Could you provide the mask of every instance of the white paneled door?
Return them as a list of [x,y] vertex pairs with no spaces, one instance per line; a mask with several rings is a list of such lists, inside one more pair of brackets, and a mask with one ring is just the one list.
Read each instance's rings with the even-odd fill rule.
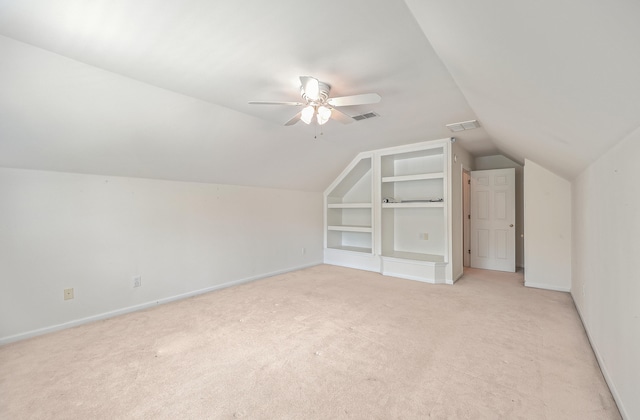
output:
[[505,169],[471,171],[471,267],[511,272],[515,272],[515,168]]

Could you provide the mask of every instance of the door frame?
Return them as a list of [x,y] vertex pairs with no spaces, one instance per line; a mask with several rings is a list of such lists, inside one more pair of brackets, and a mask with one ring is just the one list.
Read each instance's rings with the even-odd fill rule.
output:
[[515,272],[516,268],[515,234],[516,212],[515,200],[516,192],[515,169],[511,168],[471,171],[471,267],[511,272]]
[[463,184],[463,212],[462,210],[463,218],[462,222],[463,228],[463,267],[470,267],[470,214],[471,210],[470,197],[470,190],[471,176],[470,171],[463,168],[462,180]]

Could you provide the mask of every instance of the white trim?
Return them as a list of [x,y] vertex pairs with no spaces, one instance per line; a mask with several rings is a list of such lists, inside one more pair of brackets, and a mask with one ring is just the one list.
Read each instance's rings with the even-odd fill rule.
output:
[[370,251],[369,253],[357,252],[332,248],[324,248],[324,263],[327,264],[341,266],[380,273],[381,267],[381,261],[379,256],[373,255]]
[[539,283],[526,282],[523,284],[527,287],[556,291],[565,292],[571,292],[571,291],[570,287],[561,287]]
[[440,179],[444,178],[444,172],[435,172],[433,173],[427,173],[412,175],[393,176],[381,177],[381,183],[394,182],[412,181],[419,180]]
[[382,274],[386,276],[394,277],[409,280],[432,284],[445,284],[446,282],[444,279],[440,280],[430,279],[420,276],[416,276],[402,273],[398,273],[389,271],[384,271]]
[[311,267],[322,264],[322,262],[318,262],[301,266],[285,269],[232,281],[193,291],[152,301],[107,312],[59,324],[5,337],[0,338],[0,346],[14,342],[57,331],[81,325],[100,320],[106,319],[156,306],[162,304],[184,299],[206,293],[274,276]]
[[386,148],[381,149],[377,149],[372,151],[380,156],[401,153],[406,153],[414,151],[419,151],[438,148],[451,143],[451,137],[441,139],[431,140],[405,145],[394,146]]
[[617,405],[617,407],[623,419],[630,419],[630,417],[627,413],[617,390],[606,368],[606,366],[591,336],[589,329],[584,321],[580,308],[576,304],[571,291],[571,295],[573,302],[590,344],[603,375],[611,393]]
[[328,208],[344,209],[345,208],[372,208],[372,203],[338,203],[334,204],[328,204],[327,207]]
[[464,274],[464,269],[458,274],[457,274],[453,280],[454,281],[447,281],[447,284],[453,284],[459,280]]
[[366,151],[357,154],[350,163],[332,183],[325,190],[323,194],[326,198],[339,184],[359,162],[365,159],[371,159],[371,168],[373,165],[373,157],[371,151]]

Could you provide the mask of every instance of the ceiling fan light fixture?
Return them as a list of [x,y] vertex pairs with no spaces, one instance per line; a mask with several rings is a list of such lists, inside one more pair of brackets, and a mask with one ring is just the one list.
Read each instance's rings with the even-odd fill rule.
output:
[[325,106],[319,106],[317,110],[317,121],[319,125],[322,125],[326,123],[330,118],[332,113],[331,109]]
[[309,105],[308,105],[301,111],[300,115],[300,119],[307,124],[310,124],[312,120],[315,113],[315,110],[313,106]]
[[308,78],[307,83],[303,86],[304,92],[307,98],[312,101],[317,101],[320,96],[320,90],[319,81],[314,78]]
[[[378,103],[382,98],[376,93],[369,93],[330,98],[331,85],[327,83],[310,76],[300,76],[300,92],[303,102],[263,101],[249,101],[249,104],[268,105],[285,105],[303,107],[302,110],[284,124],[286,126],[291,126],[302,120],[305,124],[309,125],[314,122],[318,125],[324,125],[332,118],[344,124],[348,124],[357,120],[349,115],[339,110],[338,107],[345,107]],[[377,117],[375,113],[368,113],[366,117],[370,114]]]

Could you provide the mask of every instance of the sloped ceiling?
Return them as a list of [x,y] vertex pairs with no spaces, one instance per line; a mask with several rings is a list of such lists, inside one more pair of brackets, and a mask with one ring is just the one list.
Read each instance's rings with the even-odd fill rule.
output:
[[495,144],[504,153],[520,161],[528,158],[567,178],[571,179],[609,148],[640,127],[640,2],[636,0],[552,0],[530,1],[494,0],[479,1],[467,0],[406,0],[408,5],[437,53],[447,68]]
[[[640,123],[638,63],[634,42],[640,38],[633,21],[639,16],[635,2],[549,2],[399,1],[328,1],[322,2],[231,0],[141,1],[0,1],[0,166],[322,191],[359,151],[452,136],[444,124],[478,118],[483,128],[455,134],[461,145],[477,156],[501,152],[518,161],[527,157],[569,178]],[[383,98],[380,104],[342,109],[352,115],[375,110],[381,117],[345,125],[332,120],[321,129],[300,123],[291,127],[282,126],[298,109],[285,107],[247,105],[248,100],[299,100],[299,75],[310,75],[332,84],[332,97],[377,91]]]

